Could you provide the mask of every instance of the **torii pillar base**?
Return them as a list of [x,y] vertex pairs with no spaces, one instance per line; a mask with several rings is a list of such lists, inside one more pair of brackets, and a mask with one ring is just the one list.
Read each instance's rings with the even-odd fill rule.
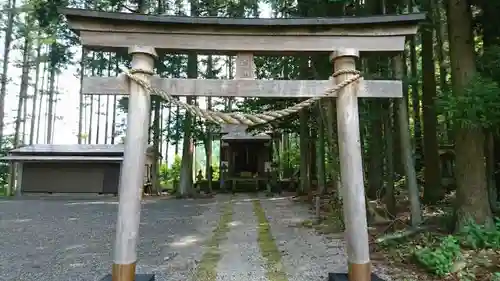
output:
[[[135,277],[135,281],[155,281],[155,275],[153,274],[136,274]],[[112,276],[110,273],[103,278],[99,281],[113,281]]]
[[[328,281],[349,281],[348,274],[346,273],[329,273],[328,276]],[[383,279],[372,273],[371,276],[371,281],[384,281]]]

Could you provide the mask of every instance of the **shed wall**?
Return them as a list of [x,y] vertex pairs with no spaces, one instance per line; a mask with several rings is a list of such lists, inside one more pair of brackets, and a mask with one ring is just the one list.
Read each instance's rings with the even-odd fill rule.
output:
[[23,163],[22,182],[22,193],[46,193],[50,192],[57,193],[117,193],[120,169],[120,163],[62,163],[31,162],[27,163]]

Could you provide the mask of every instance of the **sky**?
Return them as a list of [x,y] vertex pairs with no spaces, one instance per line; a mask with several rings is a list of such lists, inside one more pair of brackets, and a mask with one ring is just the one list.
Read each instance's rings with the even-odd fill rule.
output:
[[[77,142],[79,112],[79,100],[80,80],[77,72],[78,62],[73,65],[69,65],[57,78],[57,83],[60,94],[58,97],[55,109],[56,117],[54,128],[53,144],[73,144]],[[14,122],[17,114],[19,89],[21,77],[21,67],[22,55],[20,50],[15,50],[22,46],[22,38],[11,43],[8,77],[10,80],[8,83],[7,90],[5,114],[5,135],[14,133]],[[39,130],[40,132],[38,142],[35,136],[35,143],[46,143],[46,138],[45,134],[47,125],[46,118],[46,104],[43,103],[41,113],[42,117]],[[267,18],[271,17],[271,10],[268,5],[260,4],[261,18]],[[3,59],[4,47],[4,35],[2,32],[0,39],[0,60]],[[29,139],[30,116],[26,121],[25,137],[27,143]],[[32,99],[28,99],[27,111],[30,115],[32,108]],[[106,97],[102,96],[101,103],[103,104],[101,112],[104,112]],[[75,58],[79,58],[80,47],[75,47]],[[100,125],[102,131],[105,125],[104,117],[101,117]],[[101,130],[99,143],[104,143],[104,134]],[[117,116],[117,122],[122,119],[126,118],[123,113]],[[31,75],[32,79],[31,83],[34,84],[35,72],[33,68]],[[28,91],[28,95],[33,95],[33,87],[31,86]],[[0,5],[4,4],[6,0],[0,0]],[[94,134],[92,142],[95,143],[95,136]],[[96,120],[97,114],[92,117]],[[173,158],[172,154],[167,158]],[[14,49],[12,46],[18,46]],[[94,127],[98,126],[94,123]]]

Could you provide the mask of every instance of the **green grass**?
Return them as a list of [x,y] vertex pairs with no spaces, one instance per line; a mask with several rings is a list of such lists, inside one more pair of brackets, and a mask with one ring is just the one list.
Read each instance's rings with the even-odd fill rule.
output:
[[275,240],[271,233],[269,223],[259,200],[258,199],[253,201],[253,209],[258,221],[258,242],[261,253],[265,259],[266,276],[269,281],[288,281],[287,275],[284,271],[283,266],[281,259],[281,253],[276,245]]
[[221,255],[219,247],[222,241],[223,241],[227,238],[227,234],[229,231],[229,223],[231,222],[233,213],[233,204],[231,200],[225,204],[223,214],[222,214],[218,224],[214,231],[212,236],[205,246],[207,248],[204,253],[197,267],[194,281],[215,281],[217,274],[217,266],[221,258]]

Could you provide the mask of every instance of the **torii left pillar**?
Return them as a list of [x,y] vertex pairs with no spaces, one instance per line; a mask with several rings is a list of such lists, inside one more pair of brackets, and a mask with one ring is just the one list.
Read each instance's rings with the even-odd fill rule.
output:
[[[112,268],[112,274],[105,277],[102,281],[154,281],[154,274],[136,274],[137,250],[137,245],[140,221],[141,203],[141,197],[148,139],[148,129],[150,109],[150,94],[141,86],[130,80],[129,85],[129,101],[125,142],[124,158],[121,170],[119,188],[119,199],[118,216],[116,228],[116,238],[114,248],[114,260]],[[132,56],[132,68],[143,72],[135,74],[143,79],[148,80],[153,72],[154,61],[157,56],[154,48],[150,47],[137,46],[129,48],[129,52]]]

